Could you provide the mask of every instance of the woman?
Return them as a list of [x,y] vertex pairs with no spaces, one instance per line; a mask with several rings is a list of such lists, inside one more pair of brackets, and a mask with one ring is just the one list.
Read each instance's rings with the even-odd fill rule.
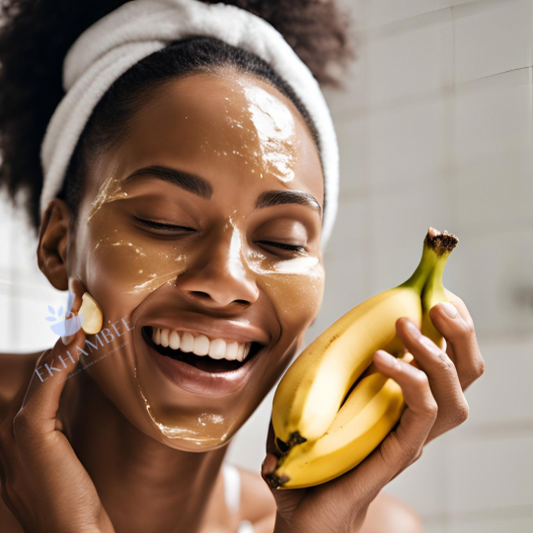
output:
[[[243,470],[241,509],[232,515],[226,505],[222,464],[228,443],[265,397],[303,346],[305,331],[319,313],[326,278],[321,255],[335,200],[327,164],[325,128],[303,91],[283,81],[265,59],[213,36],[197,35],[157,45],[118,75],[118,65],[134,48],[113,38],[131,22],[127,38],[165,27],[181,20],[185,9],[204,14],[205,4],[190,0],[126,4],[121,25],[112,17],[123,2],[84,3],[18,0],[6,7],[0,41],[1,75],[2,181],[12,195],[27,190],[27,211],[38,234],[37,258],[40,269],[54,287],[76,295],[65,319],[73,320],[87,291],[102,309],[105,324],[98,335],[76,331],[42,354],[4,354],[1,359],[0,469],[2,476],[1,532],[192,532],[236,531],[240,520],[252,522],[256,532],[421,531],[419,519],[397,500],[379,493],[388,482],[421,455],[424,443],[465,421],[469,409],[462,391],[484,371],[471,318],[462,300],[449,293],[460,314],[450,319],[438,305],[430,316],[447,341],[448,356],[409,331],[407,318],[397,321],[398,335],[420,366],[390,365],[385,353],[374,357],[379,370],[399,382],[409,407],[396,428],[372,455],[354,470],[326,484],[307,490],[270,491],[263,479],[274,465],[271,427],[261,479]],[[332,2],[235,2],[239,9],[206,12],[200,23],[222,32],[248,9],[279,29],[322,83],[335,83],[328,67],[349,57],[344,23]],[[85,107],[86,90],[60,120],[50,118],[64,95],[58,82],[65,55],[70,53],[64,75],[71,96],[77,92],[76,80],[91,72],[106,46],[115,46],[113,60],[107,66],[115,77],[92,110]],[[61,127],[87,108],[91,117],[77,134]],[[72,54],[70,46],[85,30],[98,23],[101,39],[83,40]],[[165,15],[156,23],[133,13],[142,4]],[[248,37],[253,48],[265,26],[258,24]],[[290,59],[289,66],[302,69],[299,59]],[[273,58],[282,70],[284,55]]]

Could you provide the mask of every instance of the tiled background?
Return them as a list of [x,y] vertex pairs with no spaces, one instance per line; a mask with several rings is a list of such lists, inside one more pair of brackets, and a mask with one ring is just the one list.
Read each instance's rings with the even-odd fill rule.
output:
[[[384,489],[412,505],[422,515],[426,533],[533,533],[533,389],[529,381],[533,375],[533,61],[533,0],[345,0],[353,12],[360,56],[351,71],[346,93],[327,92],[339,137],[341,154],[341,198],[336,228],[325,255],[327,278],[325,301],[318,320],[308,332],[308,342],[357,303],[408,278],[419,259],[422,240],[429,225],[456,234],[461,240],[446,267],[445,286],[463,298],[472,314],[486,366],[485,376],[466,391],[471,413],[466,423],[428,444],[421,459],[405,471]],[[64,294],[50,289],[35,265],[35,244],[19,216],[3,205],[0,210],[0,238],[7,253],[0,257],[0,350],[33,351],[50,345],[55,339],[42,318],[47,306],[64,304]],[[230,444],[227,461],[258,471],[263,456],[272,392]]]

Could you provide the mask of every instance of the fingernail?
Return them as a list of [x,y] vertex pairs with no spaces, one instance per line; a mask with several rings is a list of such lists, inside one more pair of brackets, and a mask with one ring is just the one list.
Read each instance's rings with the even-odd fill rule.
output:
[[383,350],[379,350],[376,352],[378,360],[381,362],[386,366],[390,368],[393,368],[398,366],[398,362],[396,358],[387,352]]
[[407,328],[409,332],[413,337],[418,338],[421,336],[421,332],[420,331],[413,323],[408,320],[407,321]]
[[440,309],[443,311],[445,315],[452,319],[455,318],[458,314],[458,312],[456,308],[452,303],[448,302],[443,302],[439,304]]

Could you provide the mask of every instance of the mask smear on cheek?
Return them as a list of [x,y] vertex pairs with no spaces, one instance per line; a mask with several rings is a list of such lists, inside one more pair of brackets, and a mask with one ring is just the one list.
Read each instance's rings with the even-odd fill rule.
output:
[[127,199],[128,193],[122,190],[121,181],[112,174],[104,181],[92,203],[87,220],[87,225],[93,244],[92,249],[99,262],[105,267],[105,271],[111,273],[115,271],[120,271],[120,286],[125,294],[139,294],[152,292],[166,283],[172,283],[178,275],[187,269],[187,259],[180,247],[175,244],[156,244],[148,238],[136,233],[132,228],[119,229],[117,226],[122,223],[108,208],[109,204],[118,201]]
[[201,413],[197,418],[196,428],[186,427],[183,423],[171,425],[162,423],[157,419],[149,402],[144,393],[137,376],[137,369],[135,366],[134,373],[139,392],[145,404],[146,410],[151,420],[163,436],[169,439],[178,439],[191,442],[199,446],[206,445],[213,445],[223,443],[226,439],[229,433],[225,432],[218,437],[210,437],[205,435],[205,428],[215,425],[220,425],[224,423],[224,417],[216,413],[208,412]]

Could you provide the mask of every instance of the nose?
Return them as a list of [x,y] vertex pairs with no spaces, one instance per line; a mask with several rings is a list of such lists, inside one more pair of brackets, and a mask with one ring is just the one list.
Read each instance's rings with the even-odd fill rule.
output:
[[189,255],[188,268],[185,272],[179,275],[175,285],[191,301],[216,309],[232,306],[249,306],[259,298],[259,290],[253,276],[243,261],[242,244],[239,229],[233,228],[231,232],[218,233],[208,240],[202,248]]

